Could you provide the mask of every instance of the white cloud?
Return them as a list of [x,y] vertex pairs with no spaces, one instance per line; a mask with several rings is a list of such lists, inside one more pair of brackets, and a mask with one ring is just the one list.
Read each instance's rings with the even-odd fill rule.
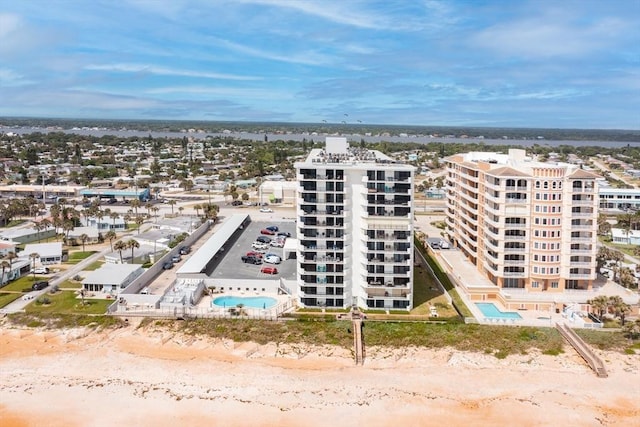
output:
[[235,80],[243,81],[256,80],[260,80],[260,77],[217,73],[206,72],[178,69],[163,67],[147,64],[141,64],[121,63],[119,64],[91,64],[84,67],[86,70],[115,72],[136,73],[145,73],[161,75],[191,77],[212,79]]
[[271,100],[276,99],[282,100],[292,98],[291,94],[274,90],[257,88],[241,88],[221,87],[199,86],[175,86],[173,87],[164,87],[146,90],[145,93],[153,95],[170,94],[178,94],[201,95],[227,97],[237,98],[237,97],[257,99],[267,99]]
[[558,20],[552,17],[536,17],[492,26],[476,34],[473,40],[476,45],[501,54],[519,57],[540,58],[584,56],[604,49],[625,31],[626,24],[619,19],[605,18],[591,25],[586,25],[582,23],[572,23]]
[[263,49],[251,47],[238,43],[227,40],[219,39],[214,39],[219,45],[235,52],[245,54],[249,56],[281,62],[308,65],[325,65],[333,63],[334,59],[332,57],[316,52],[311,51],[293,54],[277,54]]

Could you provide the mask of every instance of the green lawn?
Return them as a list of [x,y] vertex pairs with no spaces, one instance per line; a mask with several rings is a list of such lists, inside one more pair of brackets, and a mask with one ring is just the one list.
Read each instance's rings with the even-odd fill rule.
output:
[[86,266],[83,271],[93,271],[98,269],[105,263],[102,261],[96,261]]
[[[2,291],[22,292],[27,289],[31,290],[34,280],[33,275],[28,275],[20,278],[12,282],[1,288]],[[35,277],[35,281],[48,280],[48,278],[44,276],[40,276],[36,275]]]
[[15,300],[21,297],[23,295],[19,293],[12,293],[0,292],[0,308],[2,308],[6,306]]
[[66,280],[58,286],[62,289],[79,289],[82,287],[82,283],[77,281],[71,280]]
[[96,251],[77,251],[75,252],[71,252],[69,255],[69,261],[82,260],[83,260],[96,253],[98,252]]
[[414,309],[409,313],[413,315],[430,315],[430,306],[437,306],[439,317],[445,318],[457,316],[457,312],[448,302],[445,296],[427,269],[420,265],[414,268],[414,294],[413,299]]
[[[25,309],[26,313],[33,314],[48,314],[52,313],[63,314],[104,314],[109,306],[113,304],[113,300],[105,300],[85,299],[85,305],[83,306],[75,291],[60,291],[54,294],[45,294],[32,302]],[[45,298],[49,299],[50,303],[45,305],[41,303]]]

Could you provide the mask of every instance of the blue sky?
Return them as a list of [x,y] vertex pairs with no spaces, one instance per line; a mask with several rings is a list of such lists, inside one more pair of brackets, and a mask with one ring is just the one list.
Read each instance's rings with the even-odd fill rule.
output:
[[640,0],[529,1],[509,0],[438,1],[434,0],[82,0],[0,0],[0,116],[91,118],[217,120],[396,124],[429,125],[640,129]]

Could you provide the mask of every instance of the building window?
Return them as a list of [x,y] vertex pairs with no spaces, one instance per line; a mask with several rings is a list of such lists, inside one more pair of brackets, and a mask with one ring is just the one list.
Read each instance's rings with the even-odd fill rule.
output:
[[556,289],[558,288],[559,284],[557,281],[552,281],[551,284],[551,288]]
[[533,281],[532,284],[532,288],[538,288],[539,286],[539,282],[537,281]]

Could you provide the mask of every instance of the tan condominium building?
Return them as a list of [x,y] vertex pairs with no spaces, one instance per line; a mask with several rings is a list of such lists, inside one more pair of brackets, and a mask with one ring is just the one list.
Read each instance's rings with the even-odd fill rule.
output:
[[590,290],[596,277],[597,209],[598,204],[597,175],[570,164],[537,162],[528,157],[523,149],[511,149],[508,154],[477,152],[455,155],[446,159],[447,173],[446,183],[447,197],[446,215],[447,233],[453,244],[462,251],[481,273],[499,288],[518,288],[533,292],[562,292],[569,289]]
[[296,163],[298,188],[297,207],[297,293],[299,305],[310,307],[324,307],[343,308],[354,305],[371,309],[393,309],[410,310],[413,306],[413,185],[414,167],[400,164],[381,152],[348,146],[346,138],[329,137],[325,149],[313,149],[305,161]]

